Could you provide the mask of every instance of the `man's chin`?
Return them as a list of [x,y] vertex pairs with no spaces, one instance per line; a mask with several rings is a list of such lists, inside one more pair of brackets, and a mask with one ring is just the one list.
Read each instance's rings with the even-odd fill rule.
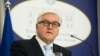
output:
[[53,36],[53,34],[51,33],[47,33],[46,36]]

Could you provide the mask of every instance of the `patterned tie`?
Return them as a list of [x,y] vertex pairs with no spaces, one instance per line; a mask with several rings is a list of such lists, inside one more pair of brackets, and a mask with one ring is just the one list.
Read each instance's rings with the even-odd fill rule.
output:
[[52,49],[50,46],[46,45],[44,46],[45,52],[45,56],[53,56]]

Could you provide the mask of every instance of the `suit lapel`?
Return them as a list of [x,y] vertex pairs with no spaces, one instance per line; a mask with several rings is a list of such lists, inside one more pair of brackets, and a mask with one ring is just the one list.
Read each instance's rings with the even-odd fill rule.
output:
[[58,50],[58,49],[54,43],[53,46],[53,51],[54,53],[59,51]]
[[54,53],[59,52],[61,52],[61,48],[55,44],[53,44],[53,51]]
[[35,38],[35,36],[33,36],[33,39],[32,37],[31,42],[33,46],[33,48],[35,52],[36,56],[44,56],[43,52],[39,44]]

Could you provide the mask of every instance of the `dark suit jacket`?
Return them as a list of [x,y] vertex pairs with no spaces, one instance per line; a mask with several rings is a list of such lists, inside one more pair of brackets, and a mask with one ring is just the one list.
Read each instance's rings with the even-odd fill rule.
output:
[[[30,40],[26,40],[14,41],[11,47],[11,56],[44,56],[43,52],[42,52],[41,48],[38,43],[36,39],[35,40],[35,36]],[[52,51],[56,52],[60,52],[64,55],[62,56],[71,56],[71,52],[70,51],[59,46],[55,44],[54,43],[53,48],[54,50]]]

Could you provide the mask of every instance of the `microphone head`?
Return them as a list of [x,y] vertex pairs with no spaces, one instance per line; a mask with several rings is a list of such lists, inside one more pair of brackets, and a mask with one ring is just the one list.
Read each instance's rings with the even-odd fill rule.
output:
[[73,37],[75,36],[71,35],[69,36]]

